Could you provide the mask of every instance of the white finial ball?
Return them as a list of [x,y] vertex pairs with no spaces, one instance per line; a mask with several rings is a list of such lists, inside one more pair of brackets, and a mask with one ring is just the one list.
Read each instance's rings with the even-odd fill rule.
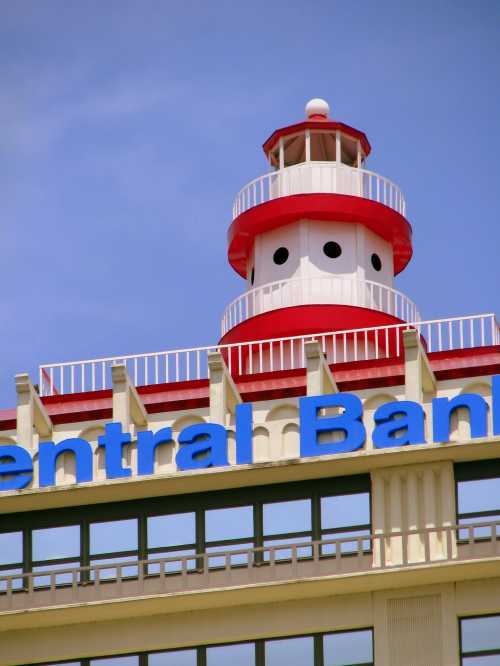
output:
[[330,109],[329,104],[324,100],[320,98],[313,98],[306,104],[305,111],[307,118],[317,115],[328,117]]

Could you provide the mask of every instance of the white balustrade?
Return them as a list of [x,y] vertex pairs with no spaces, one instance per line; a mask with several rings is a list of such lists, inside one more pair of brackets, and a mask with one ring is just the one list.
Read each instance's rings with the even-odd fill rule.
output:
[[[291,543],[239,548],[172,556],[144,559],[132,558],[119,562],[102,563],[96,562],[86,566],[66,566],[40,571],[11,573],[0,572],[0,613],[58,606],[63,609],[72,604],[84,604],[168,593],[173,594],[189,591],[252,585],[259,581],[264,583],[311,578],[341,576],[366,572],[388,571],[417,564],[421,567],[438,567],[442,570],[446,563],[467,562],[486,558],[498,560],[500,556],[500,521],[488,521],[471,524],[440,525],[405,531],[353,534],[342,537],[331,536],[318,540],[302,539]],[[401,545],[401,558],[395,562],[388,558],[388,546],[396,542]],[[410,543],[416,538],[422,545],[422,555],[415,559],[411,554]],[[437,557],[432,545],[438,540],[446,545],[442,556]]]
[[361,197],[386,205],[404,216],[406,215],[406,203],[400,188],[388,179],[370,171],[333,162],[306,162],[268,173],[253,180],[240,190],[235,198],[233,206],[233,219],[254,206],[282,197],[297,194],[325,193],[342,194]]
[[369,280],[360,280],[352,276],[318,276],[277,281],[260,286],[246,292],[231,302],[225,311],[221,322],[222,336],[235,326],[252,317],[275,309],[310,304],[334,304],[349,305],[368,308],[389,314],[405,321],[420,321],[420,315],[415,305],[409,298],[399,291],[385,285]]
[[402,353],[401,335],[403,330],[416,329],[422,337],[428,352],[440,352],[459,349],[500,345],[500,328],[494,313],[438,320],[420,321],[394,325],[339,331],[230,344],[158,352],[42,365],[39,369],[39,385],[41,396],[111,389],[111,366],[125,363],[132,381],[136,386],[204,379],[208,376],[207,353],[219,350],[223,355],[229,370],[233,376],[305,367],[305,342],[315,339],[319,341],[330,363],[397,357]]

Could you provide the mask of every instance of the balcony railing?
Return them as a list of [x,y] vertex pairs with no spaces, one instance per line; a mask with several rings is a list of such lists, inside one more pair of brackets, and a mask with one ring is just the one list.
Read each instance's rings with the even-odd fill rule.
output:
[[370,171],[332,162],[306,162],[262,175],[249,183],[236,195],[233,206],[233,219],[250,208],[277,198],[297,194],[325,193],[358,196],[386,205],[404,216],[406,215],[406,203],[400,188],[388,179]]
[[426,567],[449,562],[464,562],[482,559],[500,558],[500,522],[486,522],[476,524],[440,526],[410,531],[345,537],[215,552],[140,560],[132,560],[79,567],[56,568],[44,571],[4,575],[0,577],[0,612],[29,609],[169,593],[181,593],[311,578],[343,576],[356,573],[394,570],[412,566]]
[[369,280],[360,280],[351,276],[319,276],[271,282],[248,291],[231,302],[225,311],[221,323],[222,335],[226,334],[231,328],[252,317],[274,309],[309,304],[338,304],[364,307],[387,313],[405,321],[420,321],[420,315],[414,303],[409,298],[399,291],[385,285]]
[[500,345],[500,328],[494,314],[480,315],[331,332],[230,344],[209,346],[50,364],[39,366],[39,384],[41,396],[111,389],[111,366],[119,364],[126,365],[132,382],[136,386],[204,379],[208,376],[208,354],[217,350],[223,354],[230,373],[234,376],[306,367],[305,342],[318,339],[330,363],[336,363],[396,357],[401,356],[401,334],[403,330],[416,329],[423,338],[428,352],[436,352],[494,345]]

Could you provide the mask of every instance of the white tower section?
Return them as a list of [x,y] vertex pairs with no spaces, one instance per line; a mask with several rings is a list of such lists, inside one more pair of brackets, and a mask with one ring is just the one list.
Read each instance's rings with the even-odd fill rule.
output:
[[[233,208],[234,225],[240,225],[238,242],[243,243],[245,234],[253,240],[247,244],[244,260],[237,269],[246,279],[246,292],[228,306],[222,320],[222,334],[248,319],[273,310],[309,305],[346,306],[380,312],[402,321],[417,321],[420,317],[413,302],[394,288],[394,277],[406,264],[410,256],[395,266],[395,252],[399,250],[400,236],[388,235],[387,230],[406,226],[404,198],[399,188],[387,179],[364,168],[370,148],[365,135],[352,127],[329,119],[330,107],[324,99],[314,98],[305,105],[306,121],[276,131],[263,146],[273,171],[255,179],[239,192]],[[364,317],[356,313],[350,319],[358,321]],[[339,316],[344,320],[343,310],[338,310]]]

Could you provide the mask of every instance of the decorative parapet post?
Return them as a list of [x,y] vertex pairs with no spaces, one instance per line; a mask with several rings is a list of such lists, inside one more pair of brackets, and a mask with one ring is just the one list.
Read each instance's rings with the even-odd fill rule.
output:
[[130,380],[126,366],[123,364],[118,364],[111,367],[113,398],[113,420],[121,422],[125,430],[128,431],[132,423],[138,426],[147,426],[147,413],[143,403],[135,387]]
[[310,396],[332,393],[338,393],[338,388],[332,373],[327,362],[325,355],[322,351],[318,341],[314,340],[305,343],[306,371],[307,395]]
[[215,423],[226,424],[227,416],[228,413],[234,413],[236,405],[242,402],[241,397],[224,361],[222,354],[219,352],[210,352],[208,356],[209,394],[209,412],[210,422]]
[[421,341],[418,331],[413,329],[403,331],[403,345],[405,357],[405,393],[406,399],[420,403],[423,401],[424,392],[433,394],[436,390],[436,379]]
[[51,419],[46,410],[27,373],[16,374],[15,379],[17,398],[17,407],[16,411],[17,425],[17,442],[22,446],[28,449],[32,449],[34,445],[33,438],[35,430],[40,438],[51,439],[53,427]]

